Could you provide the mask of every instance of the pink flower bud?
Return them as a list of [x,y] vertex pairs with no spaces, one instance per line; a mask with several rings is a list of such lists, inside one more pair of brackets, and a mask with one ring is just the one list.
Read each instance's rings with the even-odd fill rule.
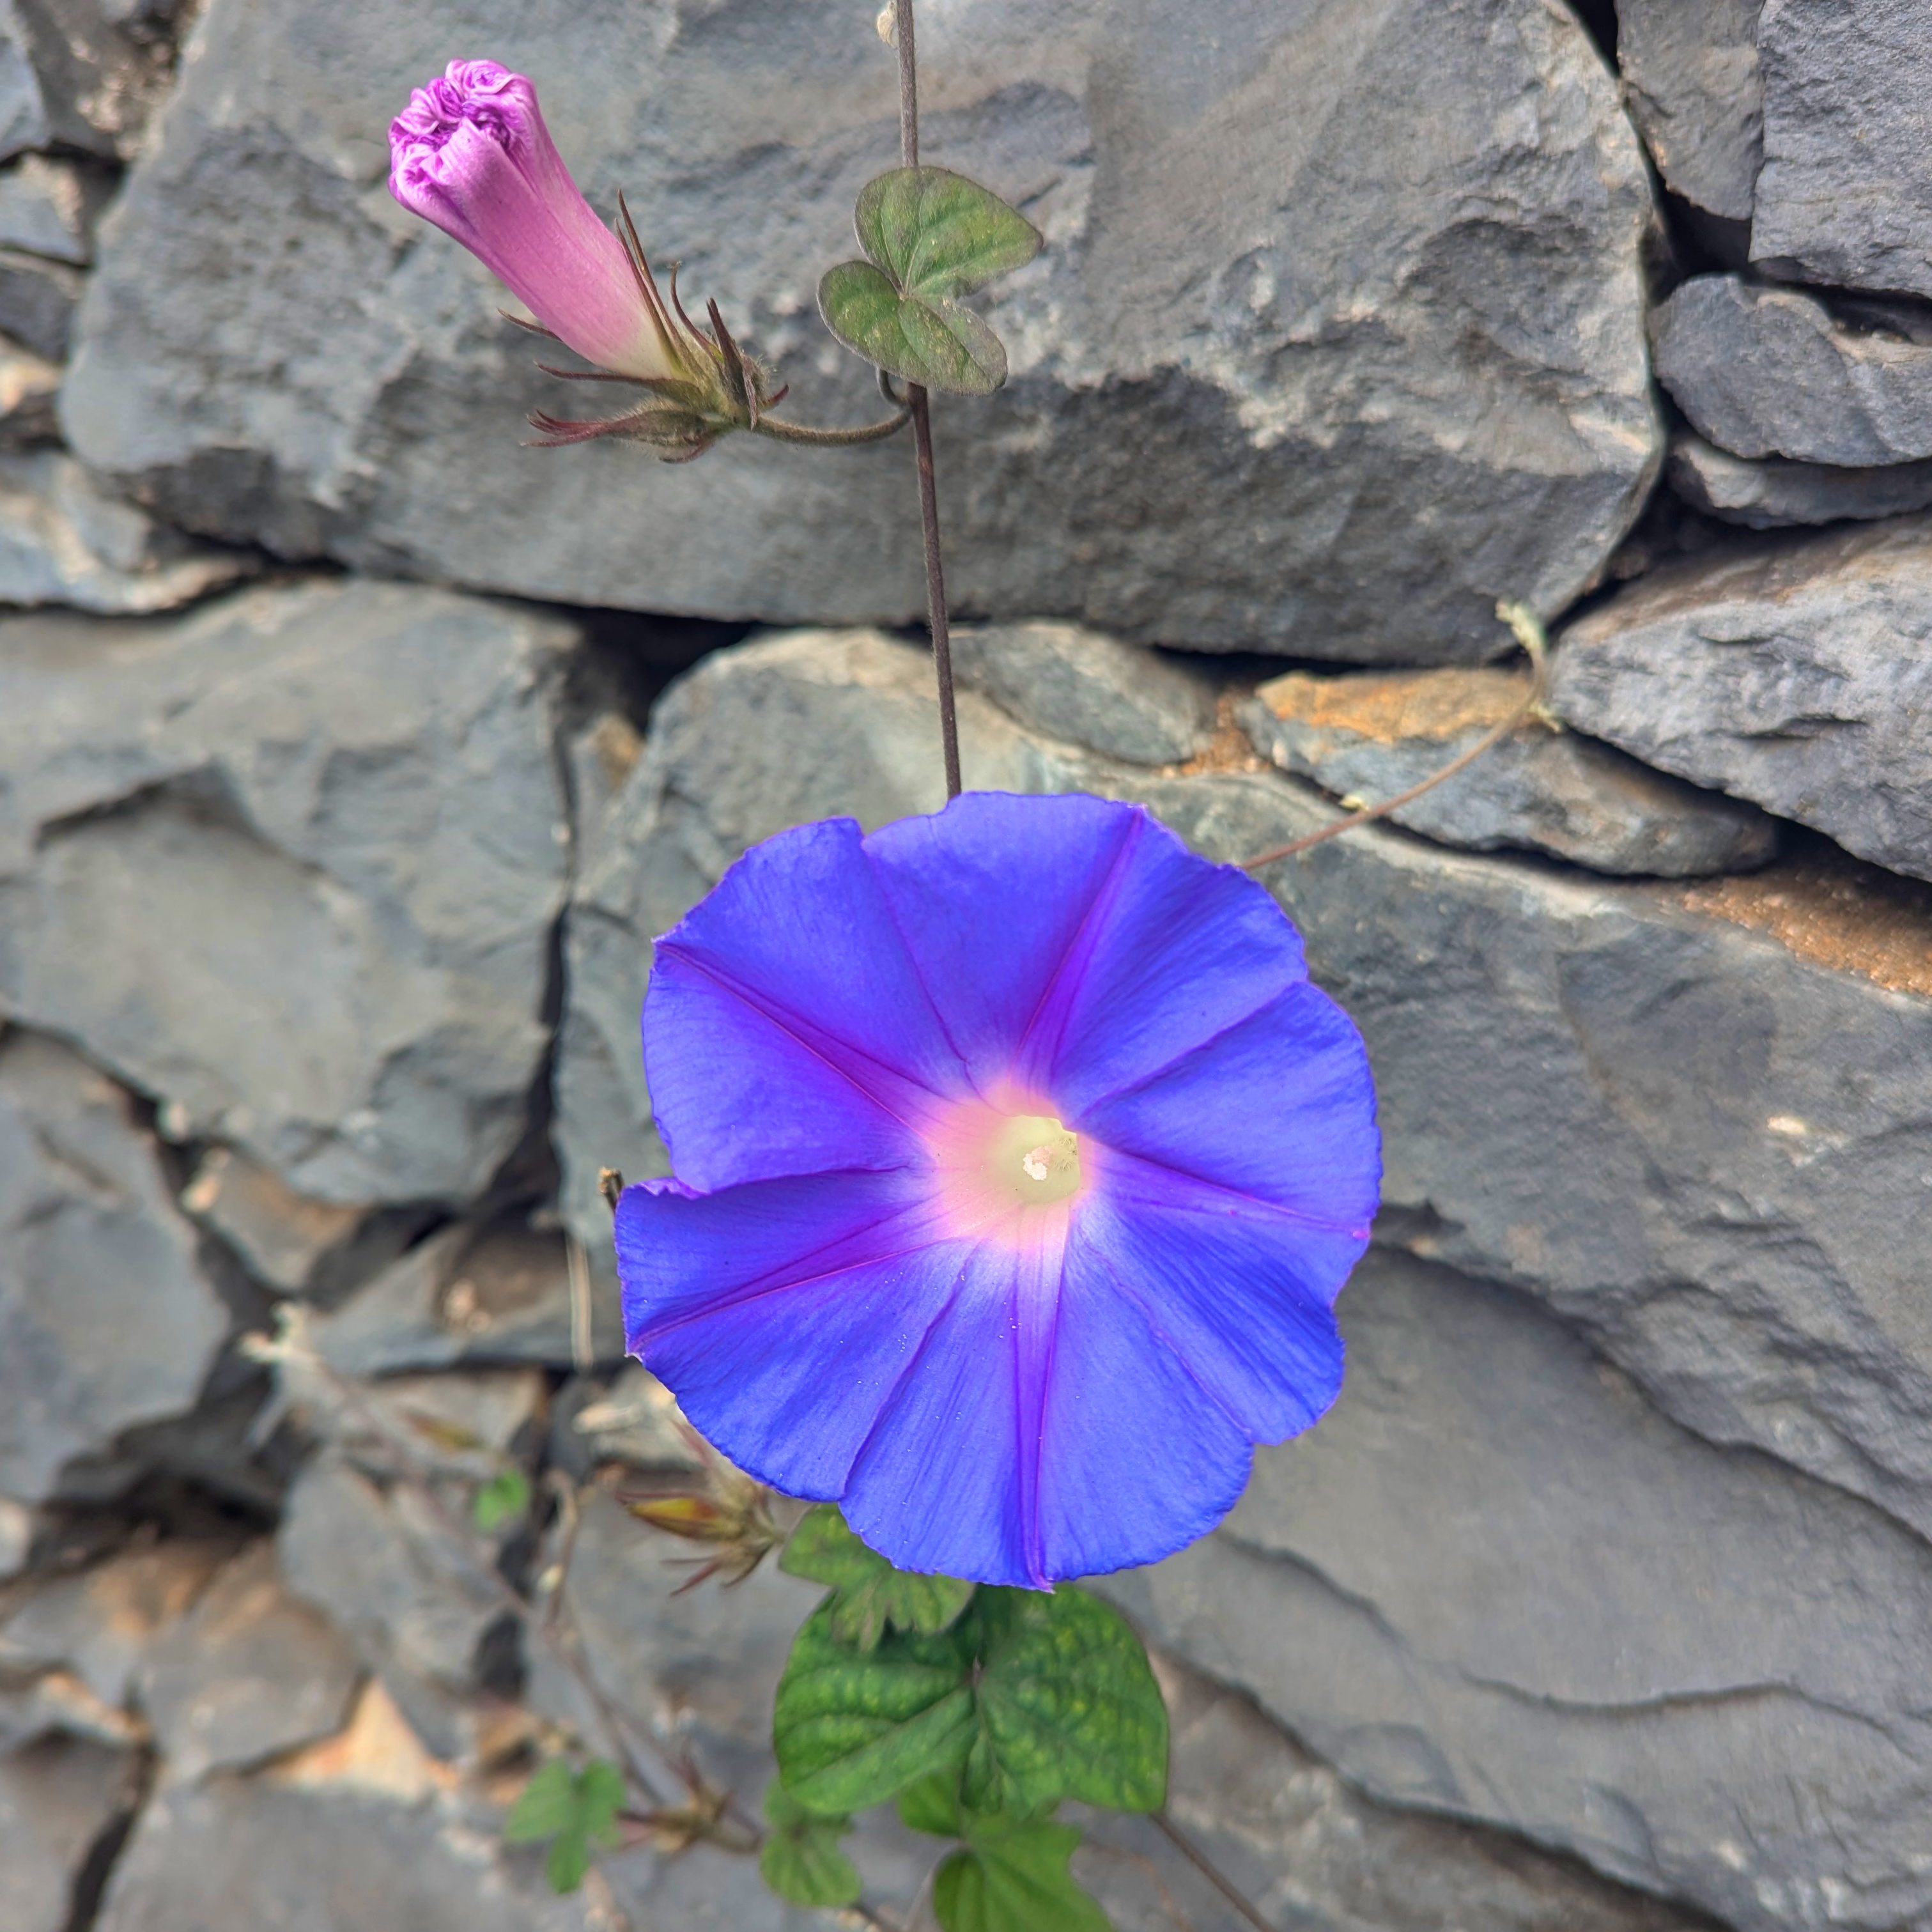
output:
[[402,206],[450,234],[481,260],[554,334],[587,360],[618,374],[653,380],[680,373],[641,279],[617,236],[596,217],[573,181],[545,127],[532,82],[491,61],[452,61],[445,76],[412,92],[409,106],[391,124],[391,192]]

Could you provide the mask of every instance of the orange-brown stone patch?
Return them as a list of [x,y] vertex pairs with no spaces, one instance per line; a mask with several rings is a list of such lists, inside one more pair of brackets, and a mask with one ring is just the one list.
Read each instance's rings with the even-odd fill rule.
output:
[[1932,887],[1893,877],[1855,862],[1808,858],[1752,874],[1700,881],[1682,894],[1685,907],[1768,934],[1804,961],[1859,974],[1888,989],[1932,996]]
[[1276,716],[1384,743],[1408,740],[1444,741],[1498,724],[1520,706],[1529,692],[1528,672],[1491,668],[1448,668],[1423,671],[1332,675],[1288,673],[1261,686],[1257,694]]

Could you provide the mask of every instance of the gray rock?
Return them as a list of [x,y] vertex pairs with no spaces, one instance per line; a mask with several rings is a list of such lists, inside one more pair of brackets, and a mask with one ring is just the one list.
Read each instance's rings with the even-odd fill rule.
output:
[[[136,1123],[128,1096],[62,1047],[18,1032],[0,1034],[0,1492],[31,1502],[57,1494],[71,1465],[106,1451],[124,1431],[191,1410],[211,1373],[230,1325],[226,1306],[198,1262],[194,1228],[176,1211],[151,1137]],[[130,1320],[132,1285],[138,1284],[142,1318]]]
[[1865,468],[1847,468],[1771,458],[1754,460],[1737,457],[1687,431],[1672,438],[1668,470],[1670,486],[1681,499],[1708,515],[1754,529],[1822,524],[1843,520],[1874,520],[1932,507],[1932,460]]
[[229,1148],[214,1148],[206,1153],[181,1200],[182,1210],[232,1247],[255,1279],[283,1294],[302,1294],[311,1289],[352,1251],[370,1220],[368,1210],[358,1206],[314,1201],[295,1192],[270,1171]]
[[556,671],[574,633],[555,620],[426,588],[320,581],[261,590],[170,622],[137,625],[50,616],[1,622],[0,1010],[68,1034],[166,1106],[171,1132],[224,1139],[263,1163],[297,1192],[325,1202],[462,1201],[479,1191],[522,1133],[527,1094],[546,1047],[542,1017],[551,926],[562,898],[569,839],[555,750]]
[[41,1527],[40,1514],[22,1502],[10,1498],[0,1497],[0,1582],[13,1579],[26,1570],[30,1562]]
[[0,5],[0,154],[53,144],[109,158],[130,158],[137,149],[149,116],[167,90],[172,65],[172,22],[176,5],[124,0],[5,0]]
[[[1048,236],[1046,256],[992,294],[1014,380],[990,405],[941,411],[940,470],[955,600],[990,617],[1078,617],[1136,640],[1362,659],[1480,660],[1504,646],[1490,612],[1502,593],[1555,612],[1591,580],[1638,510],[1660,454],[1641,338],[1640,242],[1652,212],[1642,154],[1600,59],[1568,12],[1538,0],[1396,0],[1246,10],[1204,54],[1195,0],[1124,0],[1058,9],[996,0],[926,23],[930,152],[1022,203]],[[383,194],[382,123],[454,46],[482,45],[538,77],[556,134],[600,208],[623,186],[647,239],[782,368],[798,420],[860,420],[878,404],[862,368],[820,332],[812,296],[824,268],[848,253],[854,192],[896,158],[892,64],[847,0],[747,0],[726,31],[684,14],[589,15],[567,0],[432,0],[398,38],[386,0],[273,3],[208,14],[159,138],[107,220],[63,410],[76,449],[201,531],[538,596],[693,614],[903,622],[924,609],[904,448],[802,458],[740,439],[682,472],[610,446],[564,455],[515,448],[523,410],[571,404],[495,315],[501,292],[454,244],[399,212]],[[294,226],[300,246],[265,252],[256,238]]]
[[65,1932],[72,1924],[77,1882],[89,1852],[112,1824],[132,1808],[136,1783],[132,1755],[79,1739],[56,1738],[0,1759],[0,1870],[6,1876],[0,1891],[0,1932]]
[[416,1732],[436,1756],[454,1757],[465,1748],[481,1644],[504,1607],[479,1555],[457,1540],[418,1492],[400,1484],[387,1490],[334,1456],[313,1460],[293,1485],[277,1541],[280,1565],[290,1591],[326,1616],[347,1637],[364,1667],[378,1672]]
[[92,260],[94,220],[107,197],[110,177],[68,161],[31,154],[0,172],[0,246],[83,268]]
[[[466,1365],[522,1362],[566,1366],[574,1360],[569,1287],[563,1238],[556,1233],[509,1227],[484,1230],[459,1222],[422,1243],[311,1327],[314,1342],[325,1358],[344,1373],[367,1376]],[[600,1294],[593,1280],[591,1334],[594,1359],[613,1361],[624,1354],[621,1314],[608,1280]],[[601,1239],[608,1246],[608,1214]]]
[[360,1673],[350,1646],[325,1618],[290,1594],[277,1570],[272,1544],[264,1542],[239,1555],[216,1575],[188,1615],[148,1650],[140,1673],[141,1700],[171,1781],[196,1779],[218,1768],[244,1768],[340,1731]]
[[1766,0],[1758,40],[1763,80],[1765,163],[1756,183],[1751,254],[1795,272],[1796,278],[1844,286],[1932,295],[1932,162],[1918,107],[1932,82],[1932,45],[1919,0],[1864,0],[1856,7],[1834,0]]
[[702,1461],[672,1393],[637,1360],[627,1360],[608,1382],[586,1376],[561,1392],[554,1410],[550,1462],[568,1471],[574,1480],[584,1481],[598,1468],[616,1465],[628,1470],[657,1474],[688,1474],[702,1468]]
[[86,286],[86,277],[77,268],[10,247],[0,247],[0,328],[44,356],[58,362],[68,355],[76,310]]
[[0,1666],[14,1675],[52,1670],[68,1672],[104,1706],[118,1708],[130,1706],[149,1652],[186,1616],[232,1550],[232,1544],[178,1537],[114,1556],[78,1574],[51,1580],[36,1587],[0,1622]]
[[364,1760],[286,1777],[217,1778],[165,1791],[148,1806],[112,1876],[97,1925],[100,1932],[336,1932],[362,1928],[409,1928],[409,1932],[584,1932],[592,1924],[584,1894],[558,1898],[543,1883],[540,1860],[512,1860],[494,1843],[495,1818],[422,1782],[412,1763]]
[[0,449],[17,450],[54,440],[58,434],[54,404],[62,374],[59,366],[26,350],[0,340]]
[[1658,572],[1580,620],[1564,636],[1554,674],[1554,703],[1566,719],[1654,764],[1817,827],[1858,855],[1918,878],[1932,878],[1932,521],[1916,518]]
[[[1280,1730],[1251,1701],[1158,1652],[1152,1660],[1171,1714],[1168,1813],[1271,1922],[1300,1932],[1689,1932],[1709,1924],[1702,1916],[1605,1882],[1575,1864],[1500,1832],[1375,1802]],[[1117,1932],[1174,1932],[1170,1899],[1197,1932],[1248,1932],[1248,1925],[1149,1820],[1070,1807],[1064,1814],[1088,1827],[1088,1842],[1074,1858],[1074,1873],[1101,1900]],[[1161,1887],[1147,1883],[1150,1866]]]
[[[56,449],[0,455],[0,604],[31,606],[57,604],[109,615],[145,614],[175,608],[255,572],[255,561],[245,553],[217,548],[159,525],[145,511],[103,490],[72,457]],[[32,374],[22,374],[23,402]]]
[[[1532,719],[1506,736],[1454,776],[1388,815],[1395,824],[1463,850],[1537,850],[1604,873],[1679,877],[1749,868],[1768,862],[1776,848],[1776,824],[1754,808],[1666,778],[1606,746]],[[1291,673],[1262,686],[1241,714],[1253,743],[1282,769],[1311,779],[1339,799],[1379,803],[1425,782],[1519,710],[1530,688],[1527,673],[1448,668],[1432,671],[1328,676]]]
[[1686,281],[1653,315],[1652,330],[1658,378],[1700,432],[1726,450],[1748,458],[1779,455],[1815,464],[1868,467],[1932,456],[1932,346],[1882,333],[1853,331],[1811,295],[1756,285],[1735,275],[1708,275]]
[[[1745,878],[1674,886],[1596,880],[1520,862],[1455,854],[1371,826],[1267,874],[1304,932],[1312,970],[1361,1024],[1377,1073],[1386,1155],[1383,1238],[1535,1293],[1584,1330],[1678,1419],[1716,1441],[1751,1444],[1863,1496],[1932,1534],[1932,1357],[1918,1258],[1932,1246],[1932,920],[1922,905],[1845,868],[1793,861]],[[650,943],[710,886],[744,844],[798,820],[845,811],[873,825],[940,802],[929,666],[920,652],[872,634],[817,633],[742,646],[710,658],[658,701],[646,754],[603,832],[603,854],[573,904],[556,1130],[574,1214],[592,1208],[596,1161],[648,1172],[653,1159],[635,1031]],[[1082,788],[1144,799],[1208,856],[1240,860],[1312,830],[1333,816],[1333,803],[1268,772],[1158,777],[1043,743],[970,695],[961,712],[968,783],[1025,791]]]
[[1763,154],[1763,91],[1756,51],[1758,18],[1764,0],[1616,0],[1617,56],[1630,110],[1665,180],[1673,190],[1714,214],[1748,221],[1753,212],[1753,191]]
[[1134,763],[1156,766],[1184,761],[1202,749],[1214,727],[1214,693],[1205,680],[1102,633],[1072,624],[1039,622],[966,627],[952,634],[952,661],[957,678],[983,692],[1020,722],[1047,734]]
[[1932,1550],[1866,1505],[1760,1458],[1718,1451],[1670,1424],[1560,1326],[1508,1292],[1391,1256],[1365,1262],[1340,1304],[1351,1356],[1349,1380],[1334,1414],[1300,1442],[1261,1453],[1249,1491],[1221,1533],[1120,1586],[1157,1635],[1216,1676],[1240,1684],[1353,1780],[1387,1801],[1498,1822],[1628,1880],[1702,1906],[1744,1932],[1829,1924],[1890,1932],[1932,1912],[1932,1878],[1919,1855],[1932,1778],[1932,1732],[1921,1693],[1932,1626]]

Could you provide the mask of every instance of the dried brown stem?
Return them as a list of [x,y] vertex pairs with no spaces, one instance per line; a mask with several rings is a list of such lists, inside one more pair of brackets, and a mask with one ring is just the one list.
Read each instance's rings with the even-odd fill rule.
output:
[[1498,605],[1498,616],[1509,624],[1532,662],[1532,686],[1522,703],[1479,740],[1427,778],[1393,797],[1336,819],[1316,831],[1240,862],[1243,868],[1251,871],[1306,851],[1335,837],[1390,815],[1456,776],[1544,709],[1548,685],[1547,646],[1541,626],[1526,605],[1505,602]]
[[1181,1828],[1164,1808],[1152,1814],[1152,1822],[1186,1858],[1256,1932],[1276,1932],[1276,1929],[1199,1846]]
[[[923,385],[908,384],[906,398],[914,426],[929,624],[935,668],[948,800],[960,795],[962,782],[930,418],[929,398]],[[913,0],[895,0],[894,41],[898,60],[902,165],[910,169],[919,165],[917,73]]]

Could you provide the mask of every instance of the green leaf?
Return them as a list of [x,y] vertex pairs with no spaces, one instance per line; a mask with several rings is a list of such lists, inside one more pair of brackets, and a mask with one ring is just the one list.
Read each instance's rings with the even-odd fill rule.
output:
[[1043,245],[1041,234],[1012,207],[976,182],[942,167],[893,170],[870,181],[860,194],[855,211],[855,231],[867,256],[890,276],[901,292],[935,303],[968,294],[1034,259]]
[[779,1563],[782,1570],[832,1588],[831,1628],[834,1639],[867,1652],[876,1648],[887,1628],[936,1635],[955,1623],[973,1595],[975,1586],[962,1580],[901,1572],[851,1532],[836,1505],[826,1504],[809,1510],[795,1529]]
[[513,1844],[539,1841],[568,1828],[578,1816],[579,1808],[576,1780],[567,1762],[554,1758],[542,1765],[530,1779],[510,1811],[502,1831],[506,1842]]
[[580,1886],[590,1867],[592,1843],[613,1849],[622,1841],[616,1820],[627,1794],[623,1778],[616,1767],[602,1760],[592,1760],[580,1774],[573,1774],[566,1762],[558,1758],[544,1763],[532,1776],[505,1822],[502,1835],[508,1844],[553,1840],[545,1869],[550,1883],[558,1893],[568,1893]]
[[522,1516],[529,1509],[532,1493],[528,1480],[520,1470],[510,1467],[500,1472],[478,1489],[472,1508],[476,1528],[487,1534],[494,1532],[503,1523]]
[[946,1838],[962,1837],[966,1828],[958,1798],[958,1776],[956,1774],[934,1774],[906,1786],[897,1795],[896,1808],[902,1822],[911,1829]]
[[969,1838],[966,1847],[946,1860],[934,1876],[933,1898],[935,1913],[944,1932],[1109,1932],[1109,1922],[1095,1900],[1071,1876],[1068,1862],[1082,1836],[1076,1827],[1033,1819],[1022,1822],[988,1821]]
[[546,1864],[546,1876],[554,1891],[561,1894],[573,1892],[583,1883],[591,1864],[591,1854],[586,1836],[580,1826],[560,1834],[554,1840]]
[[1007,367],[1004,348],[991,328],[974,313],[950,300],[930,304],[920,296],[901,295],[884,272],[866,262],[851,261],[834,266],[821,280],[818,292],[819,309],[829,330],[845,346],[892,374],[944,393],[990,395],[1004,382]]
[[847,346],[902,379],[946,392],[989,395],[1006,380],[1005,348],[990,327],[958,298],[1034,258],[1043,244],[1040,232],[1016,211],[976,182],[943,168],[894,170],[875,178],[861,191],[855,212],[855,230],[870,262],[847,262],[830,270],[820,281],[818,300],[827,327]]
[[622,1834],[616,1822],[628,1795],[623,1775],[615,1766],[604,1760],[592,1760],[578,1777],[577,1788],[581,1821],[589,1839],[612,1849],[622,1843]]
[[760,1870],[768,1886],[783,1899],[808,1907],[832,1908],[856,1902],[863,1890],[860,1876],[837,1844],[851,1828],[849,1816],[822,1817],[808,1811],[776,1779],[766,1787],[764,1812],[770,1827],[760,1852]]
[[966,1766],[964,1797],[973,1810],[986,1814],[1043,1810],[1064,1797],[1124,1811],[1153,1811],[1165,1801],[1168,1737],[1166,1708],[1141,1642],[1123,1618],[1100,1600],[1065,1585],[1051,1594],[1004,1588],[982,1588],[975,1596],[970,1623],[982,1663],[977,1698],[979,1727]]
[[832,1604],[829,1600],[811,1615],[795,1638],[774,1705],[773,1737],[781,1775],[790,1795],[809,1810],[826,1815],[849,1814],[886,1801],[902,1786],[932,1772],[958,1769],[973,1740],[974,1702],[968,1682],[970,1655],[957,1630],[934,1636],[894,1634],[869,1653],[856,1652],[837,1640],[832,1630]]

